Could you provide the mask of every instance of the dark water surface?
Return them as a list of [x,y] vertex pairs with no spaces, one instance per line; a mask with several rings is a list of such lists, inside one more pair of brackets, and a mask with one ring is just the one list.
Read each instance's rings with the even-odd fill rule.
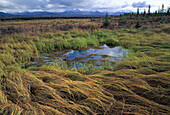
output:
[[33,63],[37,65],[48,64],[52,64],[62,59],[63,60],[66,62],[72,63],[73,66],[76,63],[88,63],[92,64],[96,66],[99,66],[103,64],[107,61],[108,61],[114,64],[115,63],[118,61],[120,61],[128,54],[128,50],[121,47],[122,46],[110,47],[105,44],[102,46],[100,46],[96,48],[92,48],[85,50],[77,50],[59,51],[46,53],[40,54],[41,60],[34,62]]

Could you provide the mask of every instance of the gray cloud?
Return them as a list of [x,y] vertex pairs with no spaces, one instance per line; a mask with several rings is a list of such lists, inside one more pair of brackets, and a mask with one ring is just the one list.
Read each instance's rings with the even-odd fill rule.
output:
[[81,3],[85,0],[50,0],[49,2],[52,4],[57,4],[67,6],[73,6],[77,4]]
[[136,2],[131,5],[135,8],[142,8],[150,6],[146,4],[146,1],[142,1],[144,2],[137,2],[136,4]]
[[16,4],[16,6],[23,8],[21,7],[25,6],[25,8],[30,9],[38,9],[45,8],[45,7],[48,2],[45,0],[8,0],[10,1],[15,4]]
[[121,8],[125,8],[131,5],[126,2],[121,6]]
[[[143,8],[148,7],[146,0],[142,2],[138,2],[139,0],[135,1],[137,2],[132,3],[132,0],[127,1],[125,0],[118,0],[120,1],[112,0],[0,0],[0,11],[6,12],[10,12],[27,11],[54,11],[54,12],[58,11],[73,10],[77,9],[89,11],[105,11],[109,12],[120,11],[126,10],[124,11],[131,10],[136,10],[136,7]],[[155,5],[151,3],[152,7]],[[155,0],[150,0],[153,1]],[[156,5],[156,2],[154,2],[155,3]]]
[[1,0],[0,3],[0,10],[4,10],[8,9],[7,11],[11,9],[13,9],[13,13],[15,11],[21,10],[19,11],[32,10],[54,10],[54,11],[58,10],[62,10],[73,9],[81,8],[85,7],[81,3],[88,0]]
[[34,1],[26,0],[22,1],[24,0],[1,0],[0,3],[0,10],[5,10],[10,11],[10,10],[11,8],[12,10],[11,9],[12,12],[16,12],[22,10],[20,11],[27,10],[36,9],[40,9],[45,8],[46,4],[47,4],[46,0],[40,0],[42,1],[38,0],[32,0]]

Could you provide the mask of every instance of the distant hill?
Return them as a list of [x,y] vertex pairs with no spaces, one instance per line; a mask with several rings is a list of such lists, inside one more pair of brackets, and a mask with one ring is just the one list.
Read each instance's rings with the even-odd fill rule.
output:
[[78,10],[72,10],[59,13],[61,15],[104,15],[105,13],[106,12],[92,11],[81,11],[77,9]]
[[1,12],[0,13],[1,17],[3,15],[10,15],[12,14]]
[[[34,18],[34,17],[36,18],[41,17],[39,18],[48,17],[53,17],[51,18],[55,17],[53,18],[58,17],[58,18],[63,17],[83,17],[81,18],[86,17],[104,17],[106,13],[107,12],[91,11],[83,11],[78,9],[76,10],[69,10],[62,12],[54,12],[40,11],[32,12],[26,11],[22,12],[10,13],[12,14],[8,13],[0,12],[0,19],[8,19],[23,18]],[[109,15],[115,16],[119,16],[120,14],[124,14],[124,12],[108,12]]]
[[[13,15],[96,15],[101,16],[105,15],[106,12],[92,11],[82,11],[78,9],[74,10],[69,10],[62,12],[53,12],[41,11],[31,12],[27,11],[21,12],[13,13]],[[125,13],[123,12],[115,12],[113,13],[111,12],[108,14],[116,16]]]
[[13,13],[13,15],[56,15],[56,14],[51,12],[41,11],[34,12],[24,11],[25,12],[21,12]]
[[118,16],[121,14],[122,15],[126,12],[115,12],[113,13],[112,13],[109,15]]
[[103,15],[106,13],[97,11],[94,12],[90,11],[81,11],[77,9],[78,10],[72,10],[61,12],[49,12],[43,11],[33,12],[29,12],[27,11],[23,12],[13,13],[13,15]]

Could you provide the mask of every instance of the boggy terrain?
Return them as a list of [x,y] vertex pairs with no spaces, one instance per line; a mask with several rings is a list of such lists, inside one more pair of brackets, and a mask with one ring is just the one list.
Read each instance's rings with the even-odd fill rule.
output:
[[4,35],[5,34],[25,33],[30,33],[34,34],[48,32],[52,32],[54,33],[60,30],[63,31],[69,31],[74,29],[85,30],[92,30],[90,31],[97,30],[103,28],[112,29],[110,30],[117,29],[123,29],[121,28],[129,29],[133,29],[137,23],[138,21],[141,29],[141,30],[145,30],[149,28],[149,29],[162,28],[162,23],[168,23],[170,18],[170,16],[169,15],[157,16],[153,16],[141,15],[137,17],[134,13],[134,15],[130,14],[132,15],[127,15],[119,17],[109,17],[109,21],[110,23],[107,27],[103,25],[104,21],[104,17],[89,18],[79,19],[80,18],[74,19],[50,19],[49,17],[49,20],[45,19],[37,20],[36,19],[28,20],[20,19],[8,20],[0,21],[0,33]]
[[[125,29],[111,30],[107,29],[89,30],[84,31],[75,29],[70,31],[61,31],[37,33],[25,33],[6,35],[1,35],[0,42],[0,114],[7,115],[11,114],[16,115],[20,114],[27,115],[44,115],[42,114],[50,115],[54,114],[58,115],[67,114],[80,114],[91,115],[95,114],[104,115],[133,115],[137,114],[146,115],[168,115],[170,112],[170,33],[170,24],[162,25],[162,28],[145,30],[135,29]],[[103,69],[97,70],[90,66],[86,67],[69,69],[65,66],[62,65],[57,62],[53,65],[43,65],[39,67],[28,65],[39,58],[40,53],[47,52],[54,50],[75,49],[81,49],[89,47],[97,46],[100,44],[107,44],[113,46],[119,45],[129,50],[128,56],[118,63],[115,68],[112,68],[111,63],[107,63],[107,67]]]

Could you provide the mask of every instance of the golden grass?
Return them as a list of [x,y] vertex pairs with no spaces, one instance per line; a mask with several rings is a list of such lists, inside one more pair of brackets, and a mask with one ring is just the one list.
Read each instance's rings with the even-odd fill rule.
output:
[[[17,115],[19,114],[30,115],[56,114],[54,115],[75,114],[93,114],[118,115],[122,114],[129,115],[135,114],[148,115],[152,114],[155,115],[166,115],[170,113],[170,103],[169,105],[170,97],[170,63],[169,59],[170,45],[170,35],[166,33],[161,29],[157,30],[142,31],[138,30],[125,30],[100,30],[92,32],[85,31],[85,32],[75,30],[67,33],[63,32],[32,35],[20,35],[2,36],[0,44],[0,114],[10,114]],[[74,40],[76,37],[77,43],[81,43],[81,36],[85,42],[91,37],[101,43],[113,38],[113,42],[117,41],[120,45],[129,49],[129,54],[123,61],[119,62],[113,70],[101,70],[96,73],[91,72],[91,73],[80,71],[80,72],[76,69],[72,71],[58,65],[43,65],[39,67],[32,67],[24,68],[32,61],[39,57],[40,52],[47,52],[59,46],[55,46],[56,42],[64,40]],[[67,44],[64,44],[61,49],[73,47],[77,45],[72,46]],[[87,47],[88,43],[83,46]],[[169,30],[169,27],[165,28]]]

